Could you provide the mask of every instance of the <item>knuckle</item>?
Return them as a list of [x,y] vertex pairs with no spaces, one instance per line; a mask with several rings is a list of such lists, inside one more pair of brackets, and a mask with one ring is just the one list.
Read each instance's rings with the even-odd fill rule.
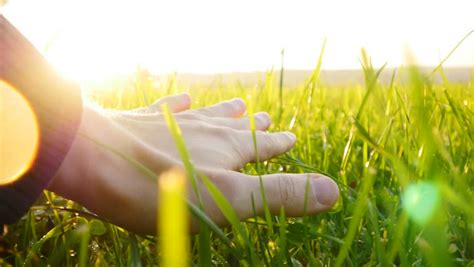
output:
[[214,140],[219,142],[220,143],[229,143],[234,146],[235,146],[236,141],[235,140],[235,134],[236,134],[234,129],[228,127],[216,126],[212,124],[208,123],[199,123],[199,126],[203,128],[200,129]]
[[182,120],[178,122],[181,128],[183,135],[191,138],[194,136],[199,136],[203,134],[205,135],[210,133],[208,125],[204,123],[196,123],[195,121],[191,120]]
[[279,175],[277,179],[278,183],[278,195],[280,199],[281,204],[284,205],[291,203],[296,197],[296,193],[295,184],[293,180],[286,177],[282,175]]
[[226,140],[230,141],[235,143],[237,138],[236,138],[238,134],[237,130],[234,129],[229,127],[219,127],[219,128],[222,132],[222,133]]
[[246,106],[245,101],[241,98],[236,98],[232,101],[236,109],[244,108],[245,110]]
[[187,120],[193,120],[198,118],[197,114],[193,112],[185,112],[183,113],[178,113],[174,115],[177,118]]
[[257,139],[260,143],[261,144],[257,144],[260,150],[259,153],[262,157],[268,158],[272,156],[273,152],[272,154],[273,148],[278,144],[276,144],[274,139],[272,136],[272,135],[265,133],[256,133],[258,134],[262,137]]
[[250,161],[251,151],[250,146],[248,145],[251,141],[251,139],[247,140],[243,137],[239,133],[237,130],[229,128],[228,133],[228,140],[230,141],[233,148],[238,158],[239,166],[242,165],[242,166]]
[[225,128],[221,127],[219,127],[208,124],[206,128],[208,133],[215,138],[220,138],[218,139],[224,138],[222,139],[227,140],[228,139],[230,135],[226,130]]
[[213,111],[212,107],[203,107],[205,108],[200,108],[195,110],[189,111],[189,112],[193,114],[197,114],[205,116],[212,116],[214,112]]

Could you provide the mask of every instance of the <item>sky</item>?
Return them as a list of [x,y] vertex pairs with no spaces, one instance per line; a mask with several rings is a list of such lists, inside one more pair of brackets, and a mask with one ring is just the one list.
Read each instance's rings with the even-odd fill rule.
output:
[[[9,0],[1,12],[40,49],[49,61],[62,73],[74,79],[81,80],[100,79],[114,74],[132,72],[138,64],[157,74],[175,72],[212,73],[265,70],[281,67],[281,49],[285,50],[285,68],[290,69],[314,69],[323,41],[327,40],[323,61],[323,69],[360,69],[360,48],[365,47],[377,67],[387,62],[388,66],[395,67],[405,64],[407,51],[414,55],[416,62],[421,65],[436,65],[466,34],[474,29],[474,0],[411,0],[387,1],[383,0],[277,1],[242,0],[238,1],[212,0],[191,1],[177,0],[125,0]],[[447,62],[446,66],[474,67],[474,34],[471,35]]]

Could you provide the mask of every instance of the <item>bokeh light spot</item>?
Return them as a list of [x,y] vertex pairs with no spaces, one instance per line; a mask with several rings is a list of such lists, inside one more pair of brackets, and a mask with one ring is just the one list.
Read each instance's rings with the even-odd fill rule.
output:
[[439,201],[439,192],[438,187],[431,182],[421,182],[419,183],[410,185],[406,189],[402,196],[403,207],[411,219],[418,223],[422,225],[426,224],[433,216],[436,211]]
[[23,175],[30,167],[36,156],[39,142],[39,128],[36,116],[27,100],[21,94],[8,84],[0,80],[0,185],[11,183]]

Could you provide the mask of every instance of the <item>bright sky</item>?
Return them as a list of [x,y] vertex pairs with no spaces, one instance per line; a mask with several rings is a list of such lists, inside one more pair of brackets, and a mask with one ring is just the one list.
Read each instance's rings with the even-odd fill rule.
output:
[[[96,79],[116,73],[131,71],[139,64],[155,73],[180,72],[210,73],[219,72],[267,70],[280,67],[280,50],[285,48],[285,67],[293,69],[313,69],[323,41],[327,37],[327,45],[322,66],[327,69],[359,68],[360,47],[366,47],[376,66],[388,62],[390,67],[403,64],[405,51],[409,48],[420,65],[436,65],[469,31],[474,30],[474,0],[409,0],[387,1],[382,0],[276,1],[241,0],[237,1],[209,0],[194,1],[164,0],[159,1],[145,0],[122,1],[116,0],[10,0],[2,11],[46,56],[61,72],[79,80]],[[447,62],[446,66],[474,66],[474,33]]]

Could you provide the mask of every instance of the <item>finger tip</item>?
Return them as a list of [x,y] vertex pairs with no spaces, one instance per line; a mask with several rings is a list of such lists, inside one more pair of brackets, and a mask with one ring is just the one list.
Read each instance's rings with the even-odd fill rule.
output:
[[325,176],[318,176],[312,180],[312,189],[318,203],[326,209],[331,208],[337,201],[339,197],[339,188],[333,179]]
[[183,92],[180,96],[183,98],[183,102],[188,103],[189,106],[191,103],[191,99],[192,101],[190,94],[186,92],[184,94]]
[[247,108],[245,103],[243,99],[241,98],[235,98],[231,100],[236,104],[237,108],[237,112],[235,112],[239,114],[237,115],[242,115],[244,112],[245,114],[245,112]]
[[187,93],[182,93],[178,95],[177,96],[177,101],[172,108],[174,112],[180,112],[189,109],[191,106],[192,101],[191,100],[191,96]]
[[271,126],[272,122],[270,115],[266,112],[258,112],[258,113],[254,115],[262,121],[263,129],[266,130]]
[[288,137],[290,140],[290,141],[292,148],[295,144],[297,140],[297,138],[295,134],[291,132],[285,132]]

